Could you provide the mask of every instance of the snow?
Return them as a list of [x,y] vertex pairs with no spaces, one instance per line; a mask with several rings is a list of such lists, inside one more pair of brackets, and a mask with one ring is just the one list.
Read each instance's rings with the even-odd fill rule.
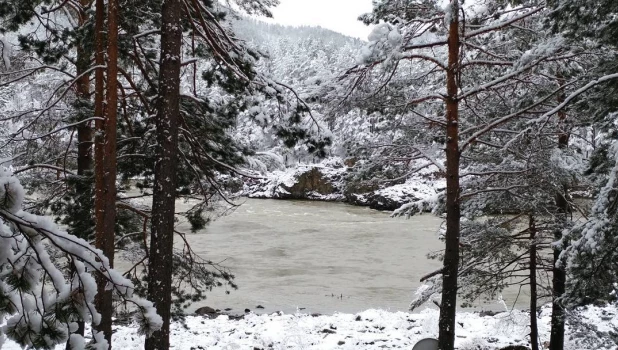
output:
[[[425,203],[436,201],[434,200],[445,187],[445,179],[433,179],[416,174],[408,179],[403,184],[399,184],[377,190],[368,194],[363,194],[355,195],[358,203],[368,202],[369,197],[376,197],[383,198],[388,201],[404,204],[403,206],[410,203],[421,201]],[[426,209],[431,207],[425,207],[420,211],[426,211]]]
[[[147,333],[160,328],[162,322],[151,303],[133,296],[133,283],[111,268],[108,259],[97,249],[84,240],[71,235],[57,227],[50,218],[32,214],[22,210],[24,190],[19,181],[8,168],[0,166],[0,248],[0,270],[2,274],[0,281],[0,292],[2,297],[10,299],[12,307],[2,309],[0,315],[6,324],[0,328],[0,336],[7,334],[23,342],[23,346],[31,346],[43,340],[48,347],[63,341],[72,325],[64,323],[61,319],[48,319],[48,314],[65,303],[73,307],[86,322],[98,323],[101,315],[94,310],[94,299],[97,289],[96,282],[90,273],[86,272],[86,265],[102,273],[122,300],[131,302],[139,307],[136,320],[143,324],[140,332]],[[76,273],[73,277],[67,280],[64,268],[65,264],[54,258],[49,253],[55,250],[76,258],[73,262]],[[15,282],[11,282],[10,274],[24,281],[17,292]],[[71,342],[77,345],[81,344],[80,336],[71,336]],[[106,348],[105,343],[99,343],[96,347]],[[51,338],[50,333],[60,334]],[[1,159],[0,163],[8,163]],[[22,337],[27,333],[29,337]]]
[[449,25],[452,20],[452,5],[450,2],[444,6],[444,23]]
[[[175,350],[190,349],[345,349],[372,349],[395,348],[410,349],[419,340],[430,337],[437,337],[439,312],[433,309],[426,309],[419,313],[395,312],[371,309],[355,314],[342,314],[312,316],[300,313],[292,314],[247,314],[240,321],[223,314],[214,319],[197,316],[187,316],[185,323],[176,322],[171,325],[171,344]],[[477,313],[457,313],[456,345],[457,349],[496,349],[511,345],[528,345],[528,325],[529,315],[526,311],[513,310],[492,316],[483,316]],[[578,313],[582,320],[598,327],[598,331],[607,332],[618,326],[617,307],[591,307]],[[138,335],[137,326],[117,326],[113,341],[114,348],[122,349],[143,349],[144,336]],[[542,309],[538,317],[541,345],[549,340],[549,326],[551,309],[548,305]],[[574,331],[567,328],[566,350],[581,350],[592,349],[585,346],[581,337],[568,337]],[[14,342],[6,341],[5,350],[15,350],[20,349]],[[605,350],[611,347],[600,346],[593,349]]]
[[[336,187],[343,188],[343,184],[340,180],[345,174],[347,168],[341,165],[341,160],[335,159],[327,159],[320,163],[314,164],[299,164],[294,167],[288,168],[284,170],[276,170],[267,174],[265,179],[256,184],[249,184],[245,186],[244,192],[251,198],[285,198],[289,193],[286,188],[290,188],[295,185],[299,177],[315,168],[318,168],[324,179],[330,182]],[[343,194],[338,191],[331,194],[322,194],[315,192],[308,193],[308,199],[331,201],[339,201],[344,199]]]
[[[187,329],[175,323],[173,339],[180,348],[191,348],[198,339],[207,348],[277,347],[284,348],[366,348],[390,346],[408,348],[421,337],[436,335],[437,312],[429,310],[419,314],[393,313],[377,310],[369,310],[358,315],[340,314],[316,317],[304,315],[249,315],[239,322],[224,316],[212,321],[190,316]],[[82,258],[91,267],[102,266],[120,291],[129,297],[131,289],[129,282],[109,268],[107,260],[97,261],[101,251],[83,248],[88,243],[76,239],[57,229],[51,221],[22,211],[23,190],[16,179],[0,168],[0,197],[8,217],[24,226],[22,233],[36,244],[30,250],[37,254],[39,264],[49,275],[58,295],[42,293],[41,298],[44,309],[50,309],[78,287],[77,280],[66,281],[43,245],[38,244],[42,239]],[[514,311],[501,317],[487,318],[465,313],[459,315],[458,343],[461,348],[494,347],[520,342],[525,345],[527,316],[525,312]],[[297,57],[310,57],[294,47],[284,53],[275,53],[281,63],[273,63],[272,73],[292,82],[307,81],[301,88],[301,96],[309,98],[318,91],[316,86],[333,77],[337,69],[326,71],[314,68],[322,66],[334,67],[344,61],[333,64],[329,60],[347,52],[330,49],[338,45],[334,44],[326,50],[318,51],[312,62],[300,62]],[[343,180],[348,168],[319,162],[315,164],[299,164],[293,168],[268,173],[268,178],[247,191],[254,197],[284,197],[302,173],[317,167],[324,177],[336,185],[338,191],[330,194],[308,193],[308,199],[343,200]],[[405,183],[379,189],[368,194],[355,195],[360,203],[367,203],[370,196],[399,203],[407,203],[394,214],[407,214],[413,209],[437,206],[444,181],[420,177],[409,177]],[[511,78],[526,72],[546,58],[554,58],[566,43],[561,37],[554,37],[525,51],[507,72],[483,84],[470,86],[461,99],[498,86]],[[582,238],[572,244],[573,249],[585,249],[595,253],[604,246],[603,229],[610,226],[610,213],[606,211],[614,191],[618,171],[614,169],[610,174],[607,185],[600,192],[593,211],[595,218],[582,226]],[[403,28],[383,23],[375,27],[361,56],[361,63],[376,59],[391,60],[401,59],[403,40],[411,35]],[[254,168],[268,170],[267,157],[275,163],[287,163],[287,153],[278,153],[277,142],[273,142],[268,131],[260,130],[246,134],[247,144],[255,143],[256,155],[263,158],[251,160]],[[610,74],[589,83],[573,92],[555,108],[526,124],[531,129],[543,123],[577,97],[598,84],[618,78],[618,74]],[[371,140],[386,129],[363,120],[365,124],[354,125],[347,119],[350,135],[335,129],[335,136]],[[551,156],[551,164],[559,170],[583,172],[584,160],[557,149]],[[520,9],[488,26],[467,33],[465,37],[481,36],[504,25],[526,17],[538,10],[523,13]],[[616,319],[616,315],[599,317],[599,309],[589,308],[580,315],[605,332],[609,332]],[[136,335],[136,327],[119,327],[118,338],[120,346],[141,349],[141,340]],[[497,119],[478,131],[470,129],[474,134],[463,143],[462,150],[482,135],[519,115],[515,113]],[[79,282],[84,284],[84,298],[91,301],[96,287],[92,276],[86,272],[84,264],[78,261]],[[134,300],[145,311],[140,317],[149,320],[148,325],[156,328],[162,323],[149,302]],[[14,252],[26,249],[25,243],[0,244],[0,261],[13,259]],[[265,107],[251,107],[246,113],[260,125],[272,122]],[[486,2],[468,2],[463,8],[479,17],[489,14]],[[22,141],[63,132],[74,124],[70,124],[39,136],[31,131],[22,132]],[[10,42],[0,37],[5,68],[9,68]],[[33,92],[10,98],[28,104],[26,96],[30,97],[28,108],[36,108],[42,102],[30,98]],[[542,336],[547,338],[548,310],[544,309],[540,315]],[[436,41],[436,34],[429,32],[413,40],[415,44]],[[23,312],[33,311],[36,298],[23,298]],[[27,320],[36,331],[41,329],[40,315],[34,314]],[[264,94],[281,95],[284,90],[266,86]],[[46,87],[53,82],[51,73],[46,73],[36,81],[44,81]],[[25,263],[14,268],[18,272],[38,269]],[[76,348],[83,348],[83,338],[71,337]],[[0,232],[12,232],[8,224],[0,220]],[[446,22],[450,21],[452,14],[450,5],[444,9]],[[573,341],[566,348],[584,349]],[[252,124],[248,124],[239,134],[254,128]],[[356,44],[349,43],[349,52],[355,52]],[[32,284],[41,276],[33,274],[30,279]],[[317,123],[305,128],[316,132]],[[311,47],[303,41],[297,48]],[[5,341],[0,328],[0,346]],[[6,286],[0,283],[0,291],[5,292]],[[359,112],[359,119],[370,119]],[[369,132],[360,127],[370,124]],[[216,149],[220,146],[211,142],[209,146]],[[9,109],[19,110],[17,103]],[[334,146],[344,148],[341,141]],[[321,121],[325,116],[315,113]],[[91,315],[96,323],[98,314]],[[271,44],[273,50],[280,47]],[[421,289],[420,294],[430,291]],[[433,88],[422,86],[429,91]]]
[[388,186],[366,193],[356,193],[344,194],[346,186],[346,177],[350,168],[344,165],[342,159],[334,157],[315,164],[305,164],[301,163],[284,170],[275,170],[266,174],[264,178],[256,182],[250,179],[245,185],[242,194],[252,198],[266,198],[285,199],[290,197],[289,189],[297,183],[300,176],[315,168],[319,170],[323,178],[333,186],[335,192],[328,194],[323,194],[315,192],[308,192],[304,199],[328,201],[347,201],[357,205],[366,206],[375,205],[379,208],[389,208],[394,203],[400,205],[422,201],[430,212],[445,187],[445,179],[436,177],[431,173],[437,171],[434,166],[425,167],[408,178],[405,183]]
[[385,59],[390,56],[395,58],[400,56],[400,52],[399,48],[403,41],[403,36],[398,28],[387,23],[382,23],[375,26],[368,37],[368,44],[361,49],[361,53],[356,62],[360,64],[366,63],[370,63],[374,60]]

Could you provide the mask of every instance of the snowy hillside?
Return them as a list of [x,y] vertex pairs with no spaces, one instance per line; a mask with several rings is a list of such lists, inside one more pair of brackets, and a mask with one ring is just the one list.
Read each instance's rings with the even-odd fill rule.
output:
[[[520,0],[514,1],[408,0],[343,0],[111,0],[0,0],[0,346],[42,349],[101,350],[120,347],[153,349],[258,348],[408,348],[422,336],[438,337],[440,349],[531,350],[615,349],[618,341],[618,96],[618,0]],[[240,310],[248,295],[263,300],[285,300],[287,306],[313,303],[316,308],[348,297],[354,309],[326,308],[324,312],[368,310],[357,314],[311,315],[254,315],[247,309],[242,317],[208,312],[214,319],[187,317],[187,323],[173,323],[221,293],[226,296],[243,287],[224,310]],[[369,26],[371,32],[365,42],[318,27],[290,27],[268,24],[247,18],[269,17],[285,7],[291,23],[320,23],[329,28]],[[513,291],[518,308],[490,317],[460,312],[461,308],[505,299]],[[439,307],[416,314],[370,309],[398,305],[390,311],[416,310],[425,303]],[[431,211],[431,220],[394,220],[390,217],[409,217]],[[323,201],[340,201],[366,208]]]
[[[233,23],[238,35],[265,56],[260,62],[259,70],[294,88],[309,105],[316,121],[322,128],[320,132],[330,136],[332,141],[325,160],[308,153],[303,147],[287,148],[274,137],[271,130],[256,124],[253,118],[241,118],[235,130],[235,137],[245,140],[246,144],[256,152],[256,162],[250,162],[254,169],[267,178],[256,185],[254,180],[244,189],[247,196],[262,198],[286,198],[328,200],[342,200],[353,204],[370,206],[375,209],[393,210],[408,202],[436,195],[444,186],[444,181],[434,176],[418,175],[393,185],[388,183],[359,184],[353,178],[378,156],[369,154],[370,150],[359,148],[381,143],[390,143],[402,137],[400,126],[396,126],[381,111],[370,112],[357,108],[338,109],[330,93],[336,90],[337,80],[351,67],[356,65],[367,43],[319,27],[287,27],[245,19]],[[312,168],[322,169],[334,188],[323,193],[316,192],[309,188],[291,196],[281,185],[291,187],[303,173]],[[429,166],[424,173],[435,173],[439,168]],[[413,168],[421,164],[414,161],[403,168]],[[382,168],[402,168],[401,164],[392,164]],[[329,169],[340,169],[335,177]]]

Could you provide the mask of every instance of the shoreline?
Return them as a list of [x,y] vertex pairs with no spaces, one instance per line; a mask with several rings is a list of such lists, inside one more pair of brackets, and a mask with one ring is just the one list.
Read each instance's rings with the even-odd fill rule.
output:
[[[332,315],[313,316],[301,313],[289,314],[246,314],[241,320],[222,315],[212,319],[199,316],[189,316],[182,322],[173,322],[171,328],[171,343],[175,350],[222,349],[314,349],[411,349],[416,342],[424,338],[437,338],[439,312],[434,309],[426,309],[416,313],[398,312],[371,309],[355,314],[336,313]],[[529,347],[529,312],[513,310],[490,316],[482,316],[476,313],[457,312],[456,347],[461,350],[483,349],[496,350],[512,346]],[[603,334],[618,328],[618,309],[615,304],[602,307],[589,307],[578,311],[578,318],[586,325],[596,327],[597,333],[568,326],[565,350],[614,350],[616,345],[603,338]],[[137,327],[133,325],[126,326],[116,325],[113,342],[114,348],[133,349],[142,349],[144,337],[137,334]],[[549,325],[551,309],[545,306],[538,313],[540,345],[549,340]],[[20,349],[15,343],[8,341],[4,344],[6,350]],[[63,344],[55,349],[65,349]]]
[[352,181],[349,177],[351,169],[342,159],[334,158],[315,164],[298,164],[293,167],[267,172],[261,180],[250,179],[242,182],[242,189],[238,189],[238,194],[245,197],[257,199],[304,200],[331,202],[340,202],[361,207],[368,207],[375,210],[384,211],[394,211],[408,203],[435,198],[445,187],[445,179],[438,177],[435,172],[427,171],[417,174],[399,182],[389,184],[371,180],[359,181]]

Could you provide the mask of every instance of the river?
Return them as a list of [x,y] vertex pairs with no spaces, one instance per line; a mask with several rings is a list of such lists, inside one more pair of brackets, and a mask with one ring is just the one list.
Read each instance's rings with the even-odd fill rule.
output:
[[[392,218],[386,213],[340,203],[247,199],[234,212],[211,223],[206,229],[187,236],[194,250],[204,257],[229,267],[235,275],[239,289],[226,292],[226,288],[216,288],[208,294],[208,299],[194,306],[190,311],[205,305],[219,309],[231,308],[233,313],[243,313],[245,308],[258,312],[294,312],[298,310],[308,313],[359,312],[373,307],[393,311],[406,311],[422,276],[439,268],[442,263],[425,258],[428,253],[442,249],[444,244],[438,239],[438,230],[442,220],[429,214],[406,218]],[[516,300],[517,290],[505,292],[504,298],[509,306]],[[526,308],[527,298],[521,295],[516,307]],[[498,309],[499,305],[478,305],[484,309]],[[181,223],[178,229],[189,232],[186,224]],[[256,309],[256,305],[262,305],[265,309]]]

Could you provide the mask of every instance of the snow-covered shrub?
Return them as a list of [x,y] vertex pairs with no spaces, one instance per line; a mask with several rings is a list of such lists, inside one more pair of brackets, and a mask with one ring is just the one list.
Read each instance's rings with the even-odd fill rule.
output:
[[[24,190],[19,181],[7,167],[9,160],[0,160],[0,320],[6,321],[0,329],[0,345],[6,336],[24,347],[50,348],[67,340],[69,331],[74,332],[80,320],[94,324],[100,322],[100,315],[93,304],[97,289],[94,276],[88,271],[98,271],[108,282],[108,288],[113,290],[124,307],[134,310],[142,333],[150,333],[160,328],[161,320],[151,302],[133,296],[133,284],[119,273],[110,268],[109,262],[102,252],[83,240],[60,230],[50,219],[23,211]],[[106,349],[107,343],[102,335],[93,331],[91,348]],[[72,348],[84,348],[85,344],[82,336],[73,333],[71,340]],[[75,273],[68,273],[72,268]]]

